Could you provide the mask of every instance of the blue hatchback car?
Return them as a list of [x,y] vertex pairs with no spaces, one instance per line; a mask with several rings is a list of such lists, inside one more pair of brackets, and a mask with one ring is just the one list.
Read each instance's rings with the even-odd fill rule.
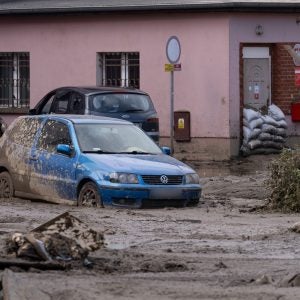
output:
[[195,171],[188,166],[165,153],[168,148],[160,148],[139,128],[130,122],[112,118],[78,115],[38,115],[18,117],[0,139],[0,198],[10,198],[14,196],[33,199],[40,199],[57,203],[66,202],[89,206],[112,206],[137,208],[151,206],[182,206],[197,205],[201,194],[201,187],[199,183],[199,178]]

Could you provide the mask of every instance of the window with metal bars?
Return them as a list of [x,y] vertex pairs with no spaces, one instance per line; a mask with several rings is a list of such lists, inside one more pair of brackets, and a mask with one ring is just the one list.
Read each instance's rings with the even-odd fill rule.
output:
[[121,52],[106,52],[104,53],[98,53],[99,61],[99,73],[98,84],[102,86],[114,86],[139,88],[140,86],[139,52],[131,52],[127,53]]
[[29,52],[0,52],[0,108],[20,108],[22,107],[29,108],[29,86],[30,88],[29,79]]

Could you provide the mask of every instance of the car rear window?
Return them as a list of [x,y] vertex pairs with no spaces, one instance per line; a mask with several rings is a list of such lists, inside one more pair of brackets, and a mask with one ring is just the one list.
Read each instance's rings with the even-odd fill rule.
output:
[[125,93],[111,93],[109,94],[98,94],[90,96],[89,106],[91,111],[95,111],[101,113],[126,113],[143,112],[147,111],[152,108],[152,103],[149,96],[141,94]]

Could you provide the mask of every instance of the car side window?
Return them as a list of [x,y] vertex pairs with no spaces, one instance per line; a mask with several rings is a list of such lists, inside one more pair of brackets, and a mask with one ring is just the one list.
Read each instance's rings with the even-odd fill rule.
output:
[[78,93],[74,93],[76,92],[72,93],[71,98],[70,104],[69,111],[68,113],[73,114],[84,114],[85,106],[85,100],[83,96]]
[[68,113],[68,105],[70,100],[71,94],[71,92],[65,92],[61,91],[57,93],[53,103],[51,110],[52,113],[60,114],[64,114]]
[[55,94],[50,94],[52,95],[48,95],[50,96],[46,98],[49,98],[47,99],[45,104],[44,105],[41,109],[41,112],[39,113],[44,114],[48,114],[50,113],[50,109],[52,104],[55,97]]
[[56,146],[59,144],[64,144],[71,145],[72,143],[71,137],[70,135],[68,126],[66,124],[53,120],[48,120],[46,124],[44,126],[41,131],[41,134],[38,140],[37,145],[37,149],[40,149],[45,150],[49,152],[55,152],[56,150]]
[[37,118],[23,118],[18,120],[17,119],[15,126],[11,129],[10,133],[11,141],[17,144],[22,145],[26,147],[32,147],[35,135],[40,127],[41,123],[41,119]]

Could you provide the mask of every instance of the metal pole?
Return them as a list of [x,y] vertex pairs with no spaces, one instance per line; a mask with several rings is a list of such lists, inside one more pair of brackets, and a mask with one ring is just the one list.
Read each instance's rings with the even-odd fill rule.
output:
[[171,156],[174,152],[174,73],[175,72],[171,71],[171,82],[170,89],[171,89],[170,93],[171,97],[170,102],[170,144]]

